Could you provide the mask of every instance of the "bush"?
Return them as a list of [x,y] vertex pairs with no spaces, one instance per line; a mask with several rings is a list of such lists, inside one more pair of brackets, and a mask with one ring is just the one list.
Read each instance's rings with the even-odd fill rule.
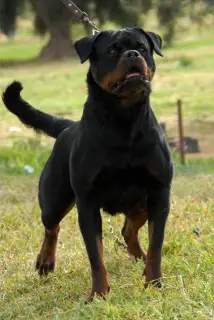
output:
[[193,64],[193,59],[190,57],[185,56],[181,56],[179,60],[179,63],[181,67],[187,67]]

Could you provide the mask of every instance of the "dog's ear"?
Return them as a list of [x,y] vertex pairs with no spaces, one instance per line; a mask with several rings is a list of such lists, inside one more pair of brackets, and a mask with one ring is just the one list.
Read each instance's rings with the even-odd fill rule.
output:
[[93,46],[94,42],[97,38],[103,32],[96,32],[95,34],[89,37],[85,37],[75,42],[74,46],[77,53],[80,58],[81,63],[83,63],[89,58],[92,51]]
[[145,33],[151,41],[153,45],[154,51],[159,55],[163,57],[163,55],[161,51],[162,44],[162,40],[160,36],[157,34],[153,32],[145,32]]
[[141,28],[133,28],[141,32],[145,35],[146,35],[149,40],[151,43],[155,52],[159,55],[163,57],[163,55],[161,51],[162,44],[162,40],[160,36],[157,34],[153,32],[147,32],[145,31]]

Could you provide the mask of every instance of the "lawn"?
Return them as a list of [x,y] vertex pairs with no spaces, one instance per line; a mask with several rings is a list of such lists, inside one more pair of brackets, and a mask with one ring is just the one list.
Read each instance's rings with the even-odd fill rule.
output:
[[[57,255],[56,271],[46,278],[40,278],[34,270],[36,256],[40,248],[43,232],[37,198],[38,176],[49,154],[54,140],[43,136],[37,136],[30,130],[21,125],[15,117],[7,112],[0,101],[0,266],[0,319],[86,319],[101,320],[105,319],[162,320],[214,319],[214,157],[213,135],[214,123],[214,58],[214,27],[203,27],[200,31],[196,29],[181,33],[172,47],[164,49],[164,58],[156,57],[157,71],[153,84],[152,105],[159,121],[167,121],[167,135],[175,135],[177,131],[176,112],[176,101],[179,97],[183,100],[185,133],[198,138],[204,159],[189,159],[185,167],[181,167],[175,154],[176,172],[173,185],[171,214],[167,226],[163,256],[164,286],[159,290],[152,288],[145,290],[142,282],[143,262],[134,263],[125,250],[118,246],[109,229],[105,214],[103,214],[104,234],[104,255],[107,268],[110,275],[111,292],[105,301],[97,299],[91,304],[85,306],[84,301],[90,289],[90,270],[86,252],[78,226],[76,209],[72,210],[62,222]],[[24,85],[23,96],[39,109],[58,115],[78,119],[81,115],[82,107],[86,97],[85,75],[88,65],[82,65],[76,59],[61,62],[45,63],[21,63],[0,67],[0,91],[14,79],[21,80]],[[41,41],[21,26],[20,31],[15,40],[0,43],[0,60],[9,61],[30,59],[36,56],[45,40]],[[111,219],[115,235],[120,237],[120,232],[123,222],[122,215]],[[139,236],[144,249],[148,243],[146,226]],[[35,170],[32,175],[24,175],[25,164],[31,165]],[[10,132],[13,126],[19,127],[21,132]]]
[[[213,240],[214,228],[214,200],[213,196],[214,184],[213,175],[205,174],[197,175],[180,175],[176,177],[173,185],[172,208],[168,223],[163,256],[164,286],[160,290],[152,288],[145,290],[142,282],[143,262],[134,264],[126,252],[116,245],[104,215],[104,253],[107,269],[110,274],[111,292],[106,301],[97,300],[90,305],[84,305],[84,300],[90,289],[90,270],[85,248],[78,226],[76,210],[72,211],[62,222],[57,257],[56,271],[47,278],[40,279],[34,270],[35,259],[41,244],[43,233],[37,201],[37,177],[22,177],[2,176],[1,186],[0,229],[0,319],[97,319],[144,319],[149,320],[158,319],[162,320],[181,319],[214,319],[214,244]],[[119,216],[111,220],[116,235],[119,236],[123,218]],[[143,246],[147,246],[147,226],[140,236]],[[194,234],[194,229],[200,226],[200,234]]]

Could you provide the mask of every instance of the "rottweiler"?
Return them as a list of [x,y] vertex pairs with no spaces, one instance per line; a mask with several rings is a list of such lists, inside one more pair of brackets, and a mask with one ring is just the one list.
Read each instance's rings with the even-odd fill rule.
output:
[[[40,275],[47,274],[54,269],[57,241],[61,220],[72,208],[76,204],[80,229],[84,240],[91,267],[92,281],[92,288],[87,300],[91,301],[96,293],[103,297],[110,291],[107,273],[103,259],[102,226],[101,209],[112,215],[123,213],[125,217],[122,233],[130,253],[137,259],[143,259],[145,263],[145,286],[151,283],[159,287],[161,283],[162,272],[161,267],[162,249],[165,227],[170,206],[170,192],[173,173],[173,165],[169,146],[150,106],[151,82],[156,69],[153,57],[154,52],[162,56],[161,48],[162,42],[160,36],[152,32],[146,32],[140,28],[127,28],[117,31],[101,31],[92,36],[82,38],[75,43],[75,48],[82,64],[89,59],[89,69],[87,75],[88,96],[85,103],[81,120],[76,122],[62,118],[58,118],[42,112],[34,108],[21,98],[20,94],[22,87],[21,82],[14,82],[8,86],[3,95],[4,105],[26,125],[57,139],[52,152],[41,175],[39,185],[39,202],[42,213],[41,217],[45,230],[44,240],[36,262],[36,267]],[[141,248],[138,238],[138,231],[148,221],[149,244],[147,254]]]

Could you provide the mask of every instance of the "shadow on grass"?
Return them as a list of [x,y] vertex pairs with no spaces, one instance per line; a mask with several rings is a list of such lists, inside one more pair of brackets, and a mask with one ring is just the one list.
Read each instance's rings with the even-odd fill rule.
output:
[[74,60],[75,57],[68,57],[57,59],[42,59],[39,57],[35,57],[37,58],[33,58],[24,60],[0,60],[0,68],[4,68],[23,67],[27,66],[28,67],[35,66],[40,66],[48,64],[57,63],[61,62],[70,61]]
[[0,67],[2,68],[19,67],[37,64],[44,64],[45,62],[38,58],[31,58],[33,59],[21,60],[0,60]]

